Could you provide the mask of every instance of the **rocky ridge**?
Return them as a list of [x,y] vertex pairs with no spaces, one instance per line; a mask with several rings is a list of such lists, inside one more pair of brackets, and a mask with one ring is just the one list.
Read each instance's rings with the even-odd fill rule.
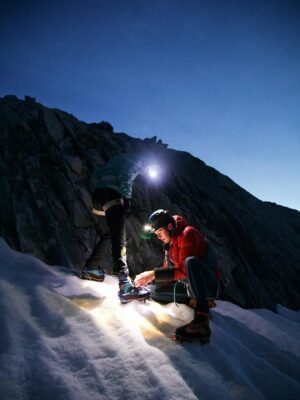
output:
[[300,307],[300,215],[298,211],[259,200],[236,184],[229,178],[188,153],[170,149],[155,137],[142,140],[131,137],[124,133],[115,133],[110,123],[106,122],[87,124],[62,111],[45,107],[27,95],[23,101],[14,96],[6,96],[0,99],[0,168],[1,184],[0,207],[0,234],[12,248],[35,255],[47,263],[65,265],[77,271],[81,269],[91,252],[95,242],[101,239],[103,243],[103,265],[109,273],[111,266],[105,221],[101,219],[96,220],[91,211],[91,195],[88,183],[90,174],[96,165],[103,165],[110,157],[121,152],[150,150],[157,158],[162,167],[163,175],[160,183],[150,185],[143,177],[138,177],[134,185],[133,202],[133,211],[128,224],[128,257],[133,274],[161,263],[161,247],[158,242],[141,240],[140,235],[143,224],[151,212],[158,208],[165,208],[174,214],[180,213],[201,230],[205,232],[219,254],[226,274],[231,281],[226,296],[244,307],[264,307],[273,309],[277,303],[296,309]]

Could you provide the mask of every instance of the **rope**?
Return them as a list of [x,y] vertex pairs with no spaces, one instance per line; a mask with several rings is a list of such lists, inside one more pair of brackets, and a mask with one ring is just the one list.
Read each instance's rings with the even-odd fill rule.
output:
[[178,283],[181,283],[185,285],[187,283],[182,280],[177,280],[179,281],[176,281],[174,286],[173,293],[173,300],[176,306],[179,307],[179,306],[176,301],[176,288]]

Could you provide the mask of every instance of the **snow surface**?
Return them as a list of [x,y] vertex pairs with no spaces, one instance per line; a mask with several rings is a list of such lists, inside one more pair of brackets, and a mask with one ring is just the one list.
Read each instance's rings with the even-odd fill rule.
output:
[[278,306],[277,314],[267,310],[245,310],[227,302],[217,300],[217,306],[212,313],[212,336],[210,344],[203,346],[197,343],[176,344],[166,336],[176,327],[188,322],[192,316],[192,310],[186,306],[171,304],[162,306],[152,301],[144,303],[133,302],[125,305],[120,304],[117,297],[117,280],[109,275],[103,283],[83,281],[72,275],[67,268],[60,266],[49,266],[31,256],[14,251],[0,238],[0,399],[70,399],[74,400],[113,399],[198,399],[213,400],[241,399],[292,400],[300,398],[300,313]]

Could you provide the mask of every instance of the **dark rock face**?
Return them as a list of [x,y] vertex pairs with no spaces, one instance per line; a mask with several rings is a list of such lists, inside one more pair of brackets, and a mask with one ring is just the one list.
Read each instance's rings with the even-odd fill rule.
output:
[[0,205],[0,235],[15,249],[32,254],[48,263],[66,265],[75,270],[80,270],[90,254],[95,243],[102,238],[103,248],[103,266],[110,272],[111,268],[109,240],[105,234],[107,230],[104,218],[96,219],[91,212],[91,195],[88,184],[90,174],[96,165],[103,165],[110,157],[121,152],[150,150],[157,158],[163,172],[162,180],[156,184],[149,184],[144,177],[138,176],[134,186],[132,214],[128,222],[128,254],[129,264],[133,273],[159,266],[162,258],[160,242],[142,240],[139,235],[148,215],[157,208],[165,208],[174,214],[182,214],[194,225],[205,232],[221,258],[224,269],[231,282],[226,291],[226,296],[244,307],[262,307],[273,308],[278,303],[293,308],[300,308],[300,212],[260,201],[237,185],[231,180],[188,153],[171,150],[155,137],[143,140],[133,138],[123,133],[115,134],[110,123],[103,121],[99,123],[87,124],[60,110],[46,108],[27,95],[24,102],[11,95],[0,99],[0,170],[1,182]]

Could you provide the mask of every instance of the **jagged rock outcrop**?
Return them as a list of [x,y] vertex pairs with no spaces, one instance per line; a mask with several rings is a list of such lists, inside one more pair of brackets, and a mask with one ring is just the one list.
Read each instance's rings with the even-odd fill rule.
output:
[[155,137],[143,140],[133,138],[123,133],[114,133],[112,125],[106,122],[87,124],[60,110],[46,108],[27,95],[23,102],[13,95],[0,99],[0,157],[1,194],[0,201],[0,234],[13,248],[32,254],[51,264],[64,264],[78,271],[83,266],[97,240],[103,239],[103,266],[111,272],[109,241],[105,240],[106,225],[102,218],[97,222],[91,211],[91,195],[88,185],[89,175],[96,165],[102,165],[112,156],[123,151],[151,150],[158,160],[163,172],[160,183],[149,185],[143,177],[138,177],[134,185],[133,212],[128,224],[128,255],[131,268],[134,273],[159,265],[161,258],[160,243],[140,240],[141,227],[150,213],[157,208],[166,208],[175,213],[181,213],[196,226],[205,232],[222,259],[224,270],[232,282],[227,291],[228,296],[245,307],[263,307],[274,308],[276,302],[294,308],[300,307],[300,213],[295,210],[260,201],[223,175],[188,153],[172,150]]

